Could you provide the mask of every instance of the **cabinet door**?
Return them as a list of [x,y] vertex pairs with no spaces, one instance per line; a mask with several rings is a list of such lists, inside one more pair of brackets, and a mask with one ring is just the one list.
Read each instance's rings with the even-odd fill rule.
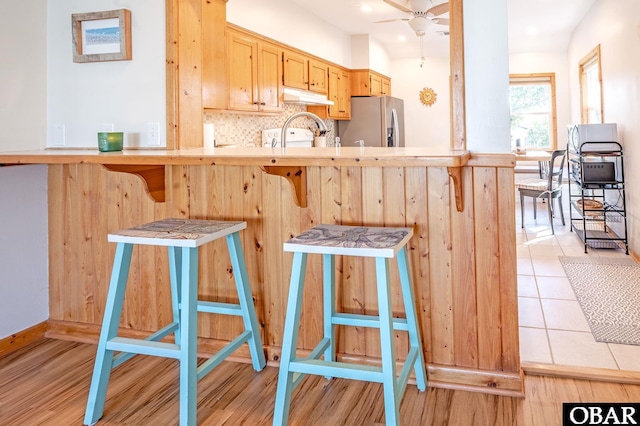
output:
[[312,91],[325,94],[328,93],[328,65],[322,62],[310,59],[309,62],[309,85],[308,89]]
[[259,51],[258,76],[258,86],[260,110],[271,112],[277,112],[283,110],[282,95],[282,50],[274,45],[264,43],[260,43],[258,47]]
[[382,95],[391,96],[391,90],[390,85],[391,83],[389,79],[385,78],[383,78],[381,84],[382,89],[381,92]]
[[284,51],[283,60],[284,86],[307,90],[309,85],[308,74],[308,58],[302,55],[288,51]]
[[370,74],[370,94],[373,96],[381,96],[382,92],[382,78],[379,76],[372,74]]
[[227,32],[228,48],[227,54],[228,64],[228,108],[233,110],[258,111],[259,109],[257,81],[257,41],[242,36],[233,32]]
[[351,76],[349,71],[341,70],[340,80],[339,107],[340,119],[351,120]]
[[333,67],[329,67],[328,95],[328,99],[334,102],[334,105],[327,107],[328,111],[328,118],[340,118],[340,112],[339,114],[340,106],[340,77],[341,73],[339,69]]

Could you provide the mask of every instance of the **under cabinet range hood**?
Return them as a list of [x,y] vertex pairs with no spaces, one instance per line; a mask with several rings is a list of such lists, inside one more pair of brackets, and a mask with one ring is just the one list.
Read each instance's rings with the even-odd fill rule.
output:
[[327,99],[325,95],[308,91],[296,89],[285,87],[283,90],[284,103],[289,103],[307,105],[334,105],[333,101]]

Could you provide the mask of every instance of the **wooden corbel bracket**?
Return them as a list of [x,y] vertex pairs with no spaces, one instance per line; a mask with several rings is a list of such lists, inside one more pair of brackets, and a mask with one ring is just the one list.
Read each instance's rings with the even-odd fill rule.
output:
[[110,171],[130,173],[138,176],[145,182],[147,191],[152,198],[157,202],[165,202],[166,197],[165,192],[165,165],[131,165],[109,164],[104,164],[103,166]]
[[458,212],[462,212],[464,210],[463,207],[462,178],[462,167],[447,167],[448,173],[452,181],[454,188],[454,194],[455,198],[456,208]]
[[292,187],[294,194],[294,200],[297,206],[303,208],[307,208],[307,186],[306,167],[296,166],[262,166],[261,169],[268,174],[280,176],[288,180]]

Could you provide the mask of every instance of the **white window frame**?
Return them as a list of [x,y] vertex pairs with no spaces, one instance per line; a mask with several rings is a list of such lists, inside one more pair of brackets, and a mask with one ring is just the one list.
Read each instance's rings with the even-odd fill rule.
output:
[[548,83],[550,86],[550,104],[551,110],[547,112],[540,112],[540,114],[545,114],[549,116],[549,148],[531,147],[526,147],[527,150],[541,150],[552,151],[557,149],[557,119],[556,98],[555,73],[532,73],[530,74],[510,74],[510,85],[520,85],[533,84]]

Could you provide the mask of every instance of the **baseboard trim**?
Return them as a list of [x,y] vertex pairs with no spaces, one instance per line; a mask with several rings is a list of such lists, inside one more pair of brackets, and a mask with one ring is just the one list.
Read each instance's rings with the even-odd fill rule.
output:
[[523,362],[522,369],[526,375],[552,377],[605,382],[624,384],[640,385],[640,372],[623,370],[617,370],[601,368],[581,367],[548,364]]
[[45,337],[48,325],[48,321],[45,321],[40,323],[21,331],[20,331],[0,340],[0,357],[7,355],[15,351]]

